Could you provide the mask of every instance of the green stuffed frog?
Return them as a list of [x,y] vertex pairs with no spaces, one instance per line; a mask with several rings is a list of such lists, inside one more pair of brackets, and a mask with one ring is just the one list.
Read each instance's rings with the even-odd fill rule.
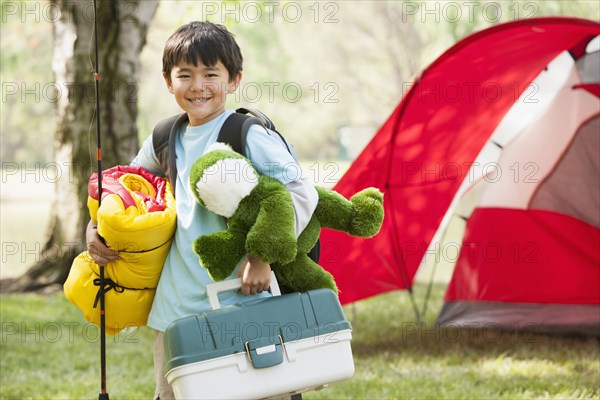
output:
[[199,203],[211,211],[226,218],[227,230],[199,236],[193,244],[194,251],[198,254],[201,265],[207,269],[211,277],[218,282],[230,276],[242,258],[249,254],[259,257],[271,266],[282,289],[286,291],[301,292],[318,288],[329,288],[337,293],[337,287],[332,276],[307,255],[318,240],[321,228],[329,228],[345,232],[351,235],[368,238],[378,233],[383,221],[383,194],[376,188],[367,188],[353,195],[349,201],[335,191],[316,186],[319,198],[318,204],[308,224],[297,239],[295,233],[295,220],[292,199],[288,191],[280,181],[258,173],[249,160],[222,143],[215,143],[193,164],[190,174],[191,189]]

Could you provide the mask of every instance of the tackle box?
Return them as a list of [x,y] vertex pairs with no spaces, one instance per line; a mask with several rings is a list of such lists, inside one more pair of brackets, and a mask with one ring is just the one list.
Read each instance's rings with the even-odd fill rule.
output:
[[355,373],[351,347],[351,324],[346,320],[336,294],[327,288],[276,296],[279,290],[271,281],[274,296],[219,308],[217,295],[221,291],[238,288],[242,280],[236,279],[211,285],[207,289],[214,310],[176,320],[167,328],[164,338],[167,380],[172,386],[177,399],[259,399],[319,389],[350,377]]

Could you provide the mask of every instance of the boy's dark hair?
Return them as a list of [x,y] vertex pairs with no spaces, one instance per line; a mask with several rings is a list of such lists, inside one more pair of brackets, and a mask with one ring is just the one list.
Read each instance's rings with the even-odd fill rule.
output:
[[234,35],[227,30],[225,26],[205,21],[193,21],[177,29],[166,42],[163,54],[163,71],[169,79],[172,68],[181,61],[197,66],[198,60],[207,66],[213,66],[220,60],[228,72],[230,81],[236,77],[242,70],[243,58],[240,49],[235,40]]

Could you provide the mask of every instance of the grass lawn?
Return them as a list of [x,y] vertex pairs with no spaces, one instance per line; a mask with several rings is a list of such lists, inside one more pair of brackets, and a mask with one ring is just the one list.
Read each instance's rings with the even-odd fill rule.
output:
[[[538,336],[526,332],[508,333],[489,331],[435,329],[430,325],[441,303],[443,285],[434,287],[427,327],[415,323],[407,292],[394,292],[356,303],[344,309],[354,328],[352,345],[355,358],[356,374],[352,379],[318,392],[305,393],[304,399],[513,399],[551,398],[555,399],[600,398],[600,353],[598,340],[593,339]],[[27,294],[0,296],[1,335],[0,348],[0,399],[88,399],[97,397],[99,390],[99,344],[98,329],[84,321],[78,309],[66,301],[61,292],[46,296]],[[111,399],[150,399],[153,393],[153,376],[150,331],[146,327],[112,337],[107,339],[108,389]],[[421,284],[416,284],[414,292],[420,305],[426,288]]]
[[[595,339],[537,336],[525,332],[509,333],[490,331],[435,329],[432,324],[441,305],[445,285],[441,283],[434,286],[425,325],[416,324],[408,292],[393,292],[346,306],[346,314],[353,326],[353,348],[356,372],[353,378],[322,391],[304,394],[304,399],[531,399],[550,398],[555,399],[600,398],[600,342]],[[100,376],[99,357],[99,330],[85,321],[79,310],[65,299],[61,292],[46,296],[29,294],[0,295],[0,399],[92,399],[98,397]],[[4,178],[0,195],[0,233],[3,247],[0,277],[16,276],[35,260],[37,247],[41,247],[49,203],[53,188],[43,181],[25,184],[15,175]],[[107,381],[110,399],[151,399],[154,389],[150,329],[143,328],[107,338]],[[327,186],[345,169],[346,165],[314,162],[304,166],[314,181]],[[426,289],[425,284],[417,283],[414,290],[417,304],[422,305]],[[428,279],[429,273],[425,267],[417,276],[417,280]],[[449,278],[450,269],[438,271],[437,276]]]

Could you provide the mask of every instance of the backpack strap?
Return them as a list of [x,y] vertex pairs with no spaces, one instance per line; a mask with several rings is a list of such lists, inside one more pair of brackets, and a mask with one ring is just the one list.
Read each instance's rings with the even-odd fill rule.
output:
[[252,125],[259,125],[276,133],[281,139],[290,154],[296,159],[295,153],[291,148],[289,144],[281,134],[276,129],[272,121],[266,115],[259,111],[254,109],[238,108],[235,113],[231,114],[224,123],[219,133],[217,141],[228,144],[238,153],[245,156],[246,140],[249,130]]
[[236,108],[236,113],[247,115],[251,115],[260,120],[263,126],[273,131],[277,131],[274,124],[265,114],[260,111],[256,109],[246,108],[238,108],[237,110]]
[[256,118],[236,112],[232,114],[226,119],[221,128],[217,140],[217,142],[225,143],[230,145],[234,151],[246,157],[245,151],[246,145],[246,138],[251,125],[257,124],[263,126],[264,126],[260,120]]
[[153,131],[152,138],[154,151],[160,165],[171,184],[173,193],[175,195],[176,178],[177,174],[175,146],[177,133],[182,125],[188,122],[188,117],[186,113],[182,113],[162,120],[156,125]]
[[[290,146],[288,142],[281,133],[279,133],[274,124],[265,114],[260,111],[256,109],[246,108],[238,108],[235,113],[249,114],[253,116],[261,121],[263,126],[268,129],[276,133],[280,138],[285,145],[289,153],[296,159],[296,155],[294,150]],[[247,134],[247,130],[242,132],[244,139]]]

